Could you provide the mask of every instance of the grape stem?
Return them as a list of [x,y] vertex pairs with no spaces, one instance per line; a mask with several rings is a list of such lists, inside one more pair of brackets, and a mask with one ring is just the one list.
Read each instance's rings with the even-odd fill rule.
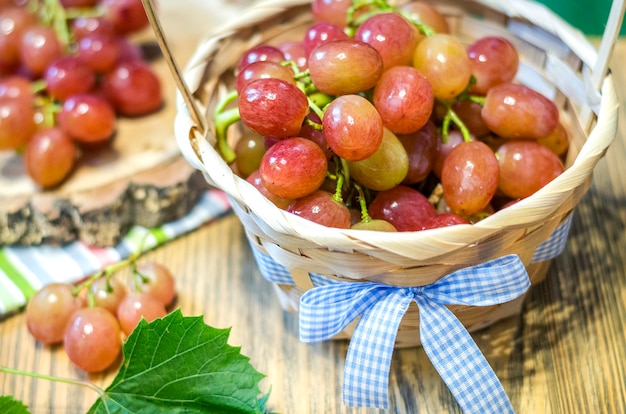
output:
[[227,142],[227,131],[229,127],[235,123],[240,121],[241,117],[238,108],[227,109],[227,106],[239,97],[237,91],[233,90],[226,95],[217,105],[214,112],[214,116],[215,130],[217,150],[225,161],[230,164],[234,161],[236,156],[234,151]]
[[93,384],[86,381],[78,380],[67,378],[48,375],[30,372],[16,369],[10,368],[0,365],[0,372],[3,372],[7,374],[17,375],[39,379],[43,379],[45,380],[81,386],[91,389],[97,393],[101,399],[106,397],[104,390],[97,386]]
[[372,221],[372,219],[368,212],[366,198],[363,190],[361,186],[355,183],[354,186],[356,189],[358,193],[358,201],[360,206],[361,212],[361,222],[364,223],[368,223]]
[[465,124],[458,115],[452,108],[450,104],[444,104],[447,110],[442,123],[442,131],[443,143],[447,142],[449,136],[449,132],[450,124],[453,123],[458,127],[462,135],[465,142],[469,142],[472,141],[471,134]]

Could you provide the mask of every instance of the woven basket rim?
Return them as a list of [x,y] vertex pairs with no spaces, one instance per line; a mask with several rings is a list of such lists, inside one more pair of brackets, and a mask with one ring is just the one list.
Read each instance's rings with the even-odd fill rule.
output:
[[[478,240],[492,235],[504,227],[525,227],[546,219],[557,209],[564,194],[578,186],[590,177],[593,169],[605,152],[616,135],[619,104],[612,77],[609,72],[602,79],[597,122],[588,135],[587,139],[573,163],[562,174],[536,193],[508,208],[500,211],[477,223],[422,231],[389,233],[344,229],[329,228],[309,221],[280,209],[270,202],[249,183],[236,175],[211,146],[206,137],[199,134],[182,99],[177,99],[176,137],[187,160],[235,201],[247,207],[276,232],[300,237],[322,246],[335,246],[339,248],[382,248],[389,243],[408,243],[418,239],[424,243],[435,243],[453,248],[474,243]],[[575,29],[544,6],[529,0],[511,0],[504,2],[493,0],[475,0],[462,2],[480,4],[503,13],[511,17],[521,17],[549,32],[556,35],[589,67],[593,67],[598,57],[596,50],[579,30]],[[210,35],[199,46],[186,67],[184,77],[192,91],[201,89],[201,77],[210,61],[210,53],[220,41],[258,21],[289,8],[309,4],[311,0],[265,0],[254,5]]]

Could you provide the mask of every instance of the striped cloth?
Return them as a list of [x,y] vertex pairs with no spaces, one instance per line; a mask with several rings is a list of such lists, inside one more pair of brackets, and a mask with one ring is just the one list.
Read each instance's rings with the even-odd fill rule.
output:
[[62,246],[50,246],[8,247],[0,248],[0,317],[20,309],[25,304],[32,294],[44,285],[55,282],[76,282],[112,263],[119,262],[143,247],[144,251],[163,244],[225,214],[231,207],[225,194],[217,190],[209,190],[201,198],[197,204],[186,216],[158,227],[149,229],[135,225],[116,246],[109,248],[100,248],[89,246],[81,242],[75,242]]

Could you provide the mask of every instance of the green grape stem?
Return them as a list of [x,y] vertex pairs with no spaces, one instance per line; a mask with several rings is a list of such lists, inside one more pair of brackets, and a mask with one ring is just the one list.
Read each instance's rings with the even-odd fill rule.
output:
[[447,142],[449,136],[449,132],[450,124],[453,123],[458,127],[462,135],[465,142],[469,142],[472,141],[471,133],[465,124],[458,115],[452,108],[450,104],[446,104],[446,114],[442,122],[442,133],[443,143]]
[[89,382],[80,380],[41,374],[10,368],[0,365],[0,372],[8,374],[16,375],[39,379],[68,384],[72,385],[76,385],[88,388],[96,392],[99,396],[99,398],[105,398],[106,396],[105,391],[99,387]]
[[233,90],[226,95],[217,105],[214,112],[214,119],[216,140],[217,150],[225,161],[230,164],[234,161],[236,156],[234,151],[230,146],[227,140],[227,131],[230,126],[240,121],[241,117],[238,108],[227,109],[228,105],[239,97],[236,91]]
[[361,222],[366,223],[368,223],[372,221],[372,219],[368,212],[367,207],[366,198],[363,190],[361,186],[355,183],[354,186],[356,189],[358,193],[358,201],[360,206],[361,214]]

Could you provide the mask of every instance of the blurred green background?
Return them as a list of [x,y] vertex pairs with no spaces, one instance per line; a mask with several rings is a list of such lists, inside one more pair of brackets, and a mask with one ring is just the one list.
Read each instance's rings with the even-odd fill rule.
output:
[[[611,0],[537,0],[544,4],[575,27],[590,35],[602,35],[609,13],[612,2]],[[623,23],[620,35],[626,35],[626,29]]]

